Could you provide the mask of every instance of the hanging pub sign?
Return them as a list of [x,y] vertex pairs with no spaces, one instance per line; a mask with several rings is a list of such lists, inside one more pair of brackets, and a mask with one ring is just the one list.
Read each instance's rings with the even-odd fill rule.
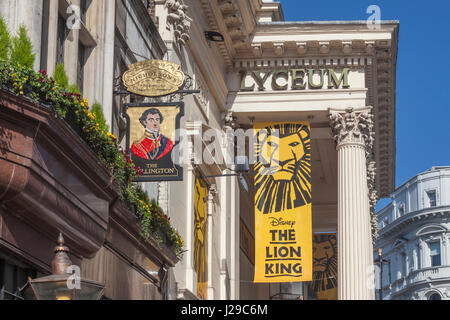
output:
[[255,123],[254,131],[255,137],[255,153],[256,157],[254,182],[255,190],[255,271],[254,282],[299,282],[312,280],[312,235],[311,212],[311,161],[310,126],[308,122],[278,122]]
[[130,150],[131,158],[135,165],[141,168],[144,174],[135,181],[183,181],[183,172],[182,167],[174,163],[174,148],[179,142],[178,130],[180,127],[180,120],[184,113],[184,102],[173,102],[171,103],[150,103],[128,104],[124,104],[124,115],[127,120],[128,125],[127,132],[127,150]]
[[128,71],[125,72],[122,77],[123,82],[128,91],[139,95],[151,97],[163,96],[171,94],[179,90],[185,80],[185,75],[180,69],[179,65],[171,62],[153,59],[135,63],[128,66]]

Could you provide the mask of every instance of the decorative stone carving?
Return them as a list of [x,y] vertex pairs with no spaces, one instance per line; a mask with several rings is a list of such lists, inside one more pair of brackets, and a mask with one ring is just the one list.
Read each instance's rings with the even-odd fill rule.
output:
[[320,53],[324,54],[329,53],[330,49],[330,44],[327,40],[326,42],[319,42]]
[[375,41],[365,41],[366,49],[366,53],[371,54],[373,54],[375,49]]
[[284,53],[284,43],[274,43],[274,51],[276,56],[282,56]]
[[332,112],[329,117],[330,119],[332,131],[338,149],[340,145],[348,143],[353,144],[360,144],[366,147],[366,150],[372,150],[374,141],[373,122],[373,115],[368,110],[364,111],[356,111],[352,108],[347,108],[344,113],[338,112]]
[[353,45],[352,41],[342,41],[343,51],[343,53],[347,54],[351,54],[353,50]]
[[234,116],[232,111],[227,111],[224,118],[224,128],[223,128],[225,131],[229,129],[233,129],[233,130],[237,128],[237,121],[236,123],[237,118]]
[[186,14],[188,6],[184,4],[183,0],[167,0],[165,5],[168,10],[167,22],[169,27],[172,26],[176,41],[181,45],[185,45],[190,38],[189,33],[190,28],[193,20]]
[[261,44],[252,44],[251,46],[255,57],[261,57],[262,55],[262,49]]
[[297,49],[297,53],[300,55],[302,55],[306,53],[307,51],[307,43],[305,42],[297,42],[296,45]]
[[372,240],[374,245],[378,234],[378,221],[377,216],[375,213],[375,209],[378,199],[378,195],[375,184],[376,178],[376,161],[368,161],[367,168],[367,178],[369,193],[369,202],[371,219],[372,235]]
[[209,188],[208,199],[209,201],[213,201],[215,196],[216,196],[218,191],[217,188],[216,184],[212,184]]
[[372,242],[374,245],[378,232],[378,224],[377,217],[375,214],[375,207],[378,200],[378,194],[376,190],[376,163],[373,159],[373,147],[375,139],[373,116],[368,109],[361,111],[357,111],[352,108],[349,108],[342,112],[333,111],[329,116],[333,135],[338,148],[345,144],[359,144],[365,148],[367,173],[367,179],[370,213],[370,220],[372,235]]
[[450,289],[447,288],[444,293],[447,298],[450,298]]

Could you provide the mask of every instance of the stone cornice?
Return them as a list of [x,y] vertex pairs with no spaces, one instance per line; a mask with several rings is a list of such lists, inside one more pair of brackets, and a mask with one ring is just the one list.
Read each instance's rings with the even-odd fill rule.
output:
[[[396,280],[387,286],[383,287],[383,292],[387,287],[390,291],[390,295],[395,297],[403,294],[408,291],[412,290],[418,286],[424,286],[422,285],[430,286],[432,283],[437,282],[448,281],[450,278],[450,266],[446,265],[430,267],[414,270],[406,276]],[[437,275],[436,277],[430,277],[431,273]]]
[[372,105],[375,125],[376,138],[374,148],[374,160],[377,164],[376,189],[380,197],[388,197],[395,189],[395,113],[396,69],[399,25],[399,21],[381,21],[380,29],[369,29],[366,21],[323,21],[290,22],[280,21],[256,23],[252,31],[252,23],[248,17],[249,5],[256,12],[264,6],[273,7],[273,3],[263,3],[259,0],[247,0],[240,2],[233,0],[219,0],[213,1],[201,0],[202,8],[210,29],[223,33],[226,42],[216,44],[229,70],[242,70],[272,68],[293,68],[299,66],[311,68],[333,68],[347,67],[364,70],[368,91],[366,105]]
[[[200,0],[200,4],[203,11],[207,26],[209,30],[219,32],[224,35],[225,41],[223,42],[217,42],[216,44],[228,68],[232,68],[232,61],[231,57],[235,54],[233,47],[233,42],[231,38],[227,33],[226,28],[224,25],[222,10],[214,1],[214,3],[208,0]],[[239,16],[235,14],[236,15],[235,19],[240,23],[234,24],[235,27],[241,26],[241,21]],[[225,10],[225,7],[222,8]],[[233,16],[233,14],[230,15]]]
[[277,2],[264,2],[261,0],[252,0],[251,2],[253,5],[253,10],[252,10],[255,17],[255,19],[264,18],[269,18],[273,21],[284,21],[284,15],[282,10],[281,3]]
[[[450,167],[446,168],[440,168],[434,170],[430,169],[414,176],[403,183],[391,194],[391,198],[394,199],[400,194],[405,191],[405,189],[411,188],[419,182],[429,181],[437,179],[445,178],[450,178]],[[387,209],[390,204],[389,204],[381,210]],[[439,175],[435,174],[439,171]]]
[[335,56],[342,57],[355,56],[359,57],[364,56],[372,56],[376,48],[385,48],[390,46],[390,40],[378,40],[380,41],[361,39],[351,39],[347,40],[342,37],[337,37],[333,39],[322,38],[318,35],[313,35],[303,38],[294,36],[287,39],[272,37],[254,37],[251,42],[243,44],[238,48],[236,48],[239,58],[246,59],[258,58],[251,49],[255,46],[261,47],[261,57],[270,58],[280,56],[276,50],[283,48],[282,56],[285,58],[292,57],[300,58],[323,57]]
[[[319,57],[315,56],[303,57],[296,56],[294,55],[281,57],[268,57],[264,58],[260,57],[247,59],[243,58],[237,59],[236,58],[233,65],[235,69],[239,69],[252,70],[272,68],[294,68],[298,67],[315,68],[331,68],[342,67],[358,69],[373,65],[373,57],[360,57],[356,56],[346,57],[333,56]],[[253,45],[253,51],[261,50],[261,46],[257,45]]]
[[390,48],[384,48],[386,49],[376,48],[374,62],[372,66],[366,68],[366,73],[370,76],[366,80],[369,91],[369,102],[375,106],[374,115],[376,116],[375,121],[375,129],[378,135],[375,147],[376,151],[376,159],[380,176],[377,182],[377,188],[380,192],[380,197],[388,197],[395,189],[395,154],[396,150],[395,143],[395,103],[396,97],[395,93],[396,83],[396,68],[397,46]]
[[[210,93],[214,98],[216,103],[220,109],[224,109],[228,93],[228,89],[224,77],[224,70],[223,65],[221,65],[214,53],[207,45],[202,33],[203,31],[197,20],[195,18],[191,28],[192,33],[191,35],[191,39],[188,43],[188,46],[191,53],[195,60],[199,70],[201,71],[205,86],[203,94],[205,94],[205,90]],[[224,60],[225,64],[228,65],[227,61]],[[229,63],[231,66],[231,61]],[[219,47],[219,51],[221,51]]]
[[416,222],[423,222],[428,219],[438,217],[450,217],[450,206],[441,206],[439,207],[427,208],[417,211],[411,212],[395,220],[384,228],[379,231],[379,237],[376,241],[380,241],[389,237],[395,234],[407,226],[412,224]]

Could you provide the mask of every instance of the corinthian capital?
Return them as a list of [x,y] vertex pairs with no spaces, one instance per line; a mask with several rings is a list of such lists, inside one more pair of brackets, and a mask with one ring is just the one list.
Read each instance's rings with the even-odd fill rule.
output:
[[360,144],[365,146],[367,150],[371,150],[374,142],[373,120],[373,116],[370,112],[370,107],[362,110],[356,110],[352,108],[349,108],[344,111],[330,111],[329,119],[336,145],[339,147],[345,144]]
[[224,115],[224,124],[223,128],[224,130],[231,129],[236,129],[237,127],[237,119],[235,115],[234,115],[232,111],[227,111]]

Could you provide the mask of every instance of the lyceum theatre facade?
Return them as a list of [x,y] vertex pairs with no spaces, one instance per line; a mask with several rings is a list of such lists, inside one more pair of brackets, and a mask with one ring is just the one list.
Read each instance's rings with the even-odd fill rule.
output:
[[[122,206],[105,170],[98,166],[95,158],[60,118],[57,127],[48,111],[40,121],[43,108],[2,91],[0,106],[5,111],[0,114],[1,125],[21,138],[38,137],[23,151],[22,140],[16,139],[16,149],[0,144],[0,149],[14,155],[8,158],[0,152],[0,160],[7,164],[0,169],[0,267],[3,255],[12,257],[41,273],[50,273],[51,250],[59,232],[63,232],[74,264],[81,265],[82,276],[105,283],[105,295],[114,299],[251,299],[290,298],[374,299],[372,266],[373,245],[377,224],[374,217],[375,202],[395,191],[395,110],[396,72],[399,26],[397,20],[369,24],[365,21],[285,22],[280,3],[263,0],[73,0],[5,1],[1,11],[11,29],[25,22],[37,55],[34,70],[46,69],[52,75],[57,61],[64,64],[70,83],[78,83],[84,98],[102,105],[106,121],[122,148],[126,150],[127,120],[123,113],[126,105],[153,103],[181,105],[177,124],[194,142],[177,180],[151,180],[138,182],[158,204],[184,240],[184,255],[180,260],[170,251],[140,237],[134,216]],[[249,133],[260,123],[288,123],[285,131],[294,130],[300,140],[289,142],[295,159],[301,153],[307,160],[303,209],[312,219],[312,227],[301,236],[308,239],[308,266],[311,262],[311,240],[323,243],[331,262],[312,278],[333,279],[320,294],[312,295],[307,292],[309,283],[289,282],[282,288],[278,283],[256,283],[254,278],[258,244],[255,217],[255,166],[250,162],[249,173],[234,177],[234,161],[197,162],[209,145],[202,133],[214,128],[222,152],[231,145],[224,132],[240,129]],[[189,93],[165,97],[131,95],[122,86],[123,74],[135,63],[152,64],[176,63],[188,81],[183,84]],[[62,169],[50,157],[48,169],[61,188],[48,188],[50,201],[39,203],[41,184],[31,184],[33,206],[21,200],[29,196],[28,189],[11,192],[12,176],[20,186],[44,180],[17,174],[15,166],[23,168],[15,154],[24,151],[24,158],[39,159],[46,149],[54,151]],[[300,248],[264,247],[267,258],[283,256],[289,251],[293,261],[307,260]],[[79,30],[67,28],[69,3],[81,7],[83,24]],[[266,266],[266,272],[300,271],[299,263]],[[25,116],[17,106],[27,105],[36,118]],[[163,122],[162,114],[152,113],[146,121]],[[48,167],[41,165],[34,173],[40,178]],[[144,123],[137,121],[140,136],[144,135]],[[68,167],[68,158],[81,165]],[[142,146],[142,139],[129,145]],[[167,115],[162,125],[171,123]],[[29,229],[38,234],[31,239]],[[319,287],[312,281],[312,291]],[[35,204],[41,211],[32,212]],[[71,147],[55,149],[54,145]]]
[[[230,1],[218,1],[221,18],[209,25],[224,34],[225,42],[219,46],[224,59],[228,64],[227,83],[229,91],[225,108],[233,127],[250,128],[254,122],[309,121],[311,125],[312,184],[312,219],[313,233],[337,233],[338,275],[338,299],[374,299],[374,291],[370,281],[373,241],[376,230],[374,207],[378,198],[387,196],[394,190],[395,150],[395,102],[397,46],[399,26],[398,22],[382,22],[376,27],[369,28],[366,22],[284,22],[277,3],[266,3],[258,5],[259,1],[239,1],[239,5]],[[251,284],[253,266],[244,249],[240,255],[241,298],[260,290],[271,290],[261,284]],[[247,230],[254,230],[252,194],[241,189],[240,200],[248,202],[240,204],[240,217]],[[245,239],[241,230],[241,243]],[[218,12],[210,13],[216,17]]]

